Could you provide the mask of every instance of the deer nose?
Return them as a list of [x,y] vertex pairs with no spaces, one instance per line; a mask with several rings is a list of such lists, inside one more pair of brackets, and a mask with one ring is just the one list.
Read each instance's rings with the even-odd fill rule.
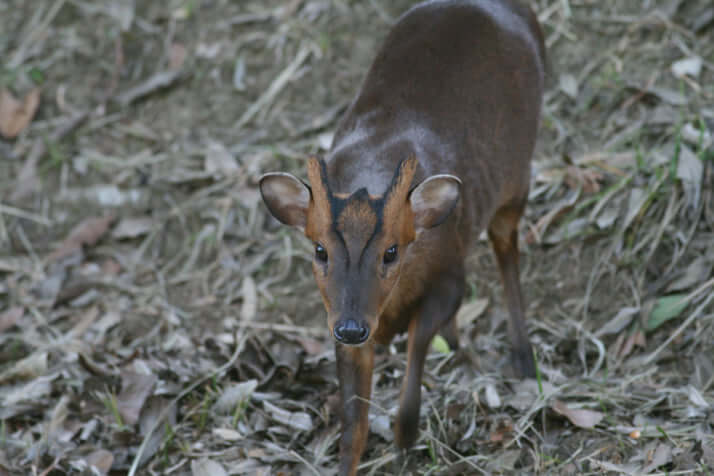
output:
[[360,324],[352,318],[347,320],[338,322],[335,326],[333,332],[335,338],[341,343],[351,345],[361,344],[368,338],[370,330],[368,326]]

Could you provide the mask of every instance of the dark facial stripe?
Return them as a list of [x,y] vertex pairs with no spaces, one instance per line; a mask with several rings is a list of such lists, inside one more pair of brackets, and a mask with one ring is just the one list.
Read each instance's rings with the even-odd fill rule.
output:
[[[410,157],[400,162],[394,173],[390,184],[383,196],[371,199],[366,188],[361,188],[346,198],[339,197],[334,195],[328,180],[327,167],[324,160],[319,160],[320,170],[320,179],[326,192],[331,214],[331,229],[340,241],[343,247],[347,250],[347,243],[340,227],[342,214],[351,210],[357,210],[361,206],[368,206],[376,218],[375,223],[370,235],[360,253],[357,263],[361,265],[366,252],[383,229],[385,205],[392,198],[395,193],[406,190],[410,187],[416,164],[416,158]],[[347,264],[350,264],[350,256],[348,251],[347,256]]]

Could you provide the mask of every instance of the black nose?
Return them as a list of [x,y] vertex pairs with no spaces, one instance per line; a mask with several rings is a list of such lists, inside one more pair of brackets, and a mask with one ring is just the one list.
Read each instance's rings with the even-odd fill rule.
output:
[[358,324],[354,319],[349,319],[345,321],[340,321],[335,325],[333,333],[336,339],[341,343],[353,345],[362,343],[369,337],[369,329],[366,325]]

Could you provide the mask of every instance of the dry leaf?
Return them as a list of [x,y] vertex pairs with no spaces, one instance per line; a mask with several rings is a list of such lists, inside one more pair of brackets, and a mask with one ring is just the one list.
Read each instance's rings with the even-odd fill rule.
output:
[[13,380],[22,379],[27,380],[36,378],[45,374],[48,369],[48,351],[36,352],[18,361],[11,367],[5,370],[0,376],[0,383],[4,383]]
[[489,436],[489,440],[494,443],[503,441],[509,436],[513,433],[513,423],[508,420],[499,422],[497,428],[491,431]]
[[489,298],[480,298],[469,302],[461,306],[456,316],[457,326],[460,329],[466,327],[482,315],[489,305]]
[[677,176],[682,182],[685,193],[687,204],[692,209],[696,208],[699,202],[701,194],[702,178],[704,171],[704,166],[702,160],[687,146],[681,143],[677,166]]
[[86,460],[89,465],[94,468],[98,471],[100,475],[107,475],[113,463],[113,455],[110,451],[103,449],[98,449],[87,455]]
[[577,79],[571,74],[562,74],[559,79],[559,86],[562,91],[568,96],[572,99],[576,99],[578,94],[578,86]]
[[686,58],[677,61],[672,64],[671,69],[673,74],[678,77],[689,76],[696,78],[699,74],[701,70],[702,66],[702,59],[698,57],[692,57]]
[[228,474],[224,468],[221,464],[215,461],[211,460],[207,458],[203,458],[199,460],[195,460],[191,462],[191,470],[193,476],[228,476]]
[[628,326],[636,314],[640,311],[640,307],[625,307],[620,309],[616,315],[608,322],[593,334],[597,337],[601,337],[604,335],[616,334],[622,331],[627,326]]
[[550,407],[557,413],[566,417],[575,425],[582,428],[594,428],[605,416],[603,413],[591,410],[583,409],[573,409],[569,407],[564,403],[556,399]]
[[248,321],[252,321],[255,317],[257,309],[257,292],[254,280],[249,276],[245,276],[241,289],[241,293],[243,300],[240,312],[240,319]]
[[371,432],[376,434],[386,441],[389,442],[393,441],[394,435],[391,425],[390,419],[388,415],[378,415],[371,419],[369,427]]
[[18,320],[21,319],[24,314],[24,307],[12,307],[1,313],[0,314],[0,334],[17,323]]
[[108,216],[87,218],[74,227],[68,236],[57,249],[48,256],[48,261],[55,261],[66,257],[83,246],[92,246],[97,243],[107,231],[115,218],[113,214]]
[[52,382],[56,377],[56,375],[50,375],[36,378],[25,384],[11,387],[4,387],[0,388],[0,419],[6,419],[13,415],[11,407],[21,402],[36,402],[51,393],[52,389]]
[[304,412],[291,412],[278,407],[265,400],[263,403],[264,409],[279,423],[298,430],[307,431],[312,431],[313,427],[313,423],[310,415]]
[[150,232],[154,224],[153,218],[148,217],[128,217],[120,220],[112,232],[112,237],[119,239],[130,239],[145,235]]
[[216,176],[229,176],[233,175],[239,171],[238,163],[231,153],[227,150],[223,144],[217,142],[213,142],[208,145],[205,158],[204,169],[208,174]]
[[237,407],[247,402],[258,385],[258,380],[252,379],[234,385],[224,390],[223,392],[214,405],[213,410],[220,414],[229,415],[233,414]]
[[699,391],[699,390],[692,386],[693,385],[688,385],[687,388],[689,398],[692,403],[698,407],[707,408],[710,406],[704,397]]
[[651,472],[659,467],[668,463],[672,461],[672,450],[670,446],[663,443],[660,443],[656,448],[652,454],[648,455],[647,454],[649,463],[644,467],[642,469],[642,473],[645,474]]
[[183,65],[187,56],[187,50],[182,44],[178,43],[172,43],[170,47],[169,56],[169,69],[174,70],[179,70]]
[[486,403],[489,407],[493,409],[501,407],[501,400],[499,395],[494,385],[492,384],[488,384],[485,389],[485,395]]
[[125,424],[132,425],[136,423],[146,400],[150,395],[157,380],[155,375],[138,374],[133,372],[122,372],[122,391],[117,397],[117,403],[119,412]]
[[40,98],[40,92],[39,88],[33,88],[24,98],[20,103],[8,90],[4,89],[0,90],[0,133],[6,138],[10,139],[14,138],[18,135],[28,126],[35,114],[39,104]]
[[232,429],[226,428],[214,428],[212,431],[213,434],[227,441],[237,441],[243,437],[240,432]]
[[566,167],[564,179],[567,186],[572,189],[576,189],[582,186],[584,194],[589,195],[597,193],[600,191],[600,183],[604,178],[601,173],[591,168],[585,168],[571,165],[571,166]]
[[297,341],[301,344],[302,348],[310,355],[319,355],[325,351],[325,347],[323,342],[309,337],[297,337]]

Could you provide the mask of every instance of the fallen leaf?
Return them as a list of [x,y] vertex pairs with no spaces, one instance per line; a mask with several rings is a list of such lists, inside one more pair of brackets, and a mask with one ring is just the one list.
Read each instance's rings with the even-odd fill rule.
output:
[[0,333],[1,333],[13,326],[21,319],[24,314],[24,307],[12,307],[1,313],[0,314]]
[[651,472],[659,467],[664,465],[672,461],[672,450],[670,446],[663,443],[660,443],[655,449],[653,454],[649,455],[649,463],[645,466],[641,470],[644,475]]
[[196,56],[200,58],[210,59],[214,59],[220,52],[222,45],[218,42],[210,44],[202,43],[198,43],[196,50]]
[[702,59],[698,57],[692,57],[679,60],[675,62],[671,65],[671,70],[674,75],[678,77],[689,76],[696,78],[700,73],[702,66]]
[[129,31],[133,22],[135,14],[135,4],[134,0],[116,0],[109,3],[106,8],[106,12],[118,22],[120,27],[123,32]]
[[578,86],[577,79],[571,74],[562,74],[559,79],[559,86],[562,91],[568,96],[572,99],[576,99],[578,94]]
[[698,128],[704,124],[699,124],[696,126],[691,123],[686,123],[681,129],[681,137],[688,143],[699,148],[708,149],[712,144],[712,134],[705,126],[703,130]]
[[567,167],[566,166],[564,181],[569,188],[574,189],[582,187],[584,194],[589,195],[597,193],[600,191],[600,182],[604,179],[603,174],[592,168],[585,168],[572,165]]
[[621,360],[630,354],[636,345],[642,348],[645,348],[645,339],[644,334],[640,329],[628,335],[618,352],[617,355]]
[[255,317],[257,309],[257,292],[254,280],[249,276],[245,276],[241,288],[241,293],[243,300],[240,312],[240,319],[248,321],[252,321]]
[[488,462],[486,464],[487,474],[517,474],[521,472],[515,469],[516,464],[521,455],[521,450],[519,449],[500,451],[494,457],[488,458]]
[[688,300],[685,299],[687,295],[685,294],[672,294],[674,295],[665,296],[658,299],[657,300],[651,313],[650,314],[646,324],[646,330],[651,332],[655,330],[667,321],[677,317],[684,311],[688,304]]
[[666,88],[660,87],[650,87],[645,91],[658,97],[662,100],[672,105],[679,106],[686,105],[688,101],[687,97],[681,93],[677,91]]
[[573,409],[569,407],[564,403],[556,399],[550,407],[557,413],[564,416],[575,425],[582,428],[594,428],[605,416],[603,413],[591,410],[583,409]]
[[311,416],[304,412],[291,412],[272,404],[266,400],[263,403],[264,408],[275,420],[284,425],[295,429],[310,432],[313,428],[313,424]]
[[689,398],[692,403],[698,407],[707,408],[710,406],[704,397],[699,391],[699,390],[692,386],[693,385],[688,385],[687,388]]
[[681,144],[677,165],[677,178],[681,180],[684,189],[686,201],[688,206],[693,209],[697,207],[701,194],[702,177],[704,172],[704,167],[703,163],[699,158],[688,146]]
[[127,217],[120,220],[111,233],[113,237],[119,239],[132,239],[149,233],[154,225],[153,219],[149,217]]
[[580,190],[577,189],[570,192],[561,200],[554,205],[549,212],[539,218],[534,226],[530,227],[525,239],[526,243],[536,243],[541,241],[551,223],[552,223],[571,211],[580,196]]
[[105,234],[116,217],[112,214],[102,217],[97,217],[87,218],[74,227],[68,236],[57,249],[48,256],[48,261],[54,261],[59,260],[68,256],[83,246],[92,246],[98,242]]
[[513,423],[509,420],[505,420],[498,423],[496,428],[490,432],[489,436],[489,440],[494,443],[504,441],[507,437],[513,433]]
[[710,257],[702,255],[690,263],[685,270],[684,273],[668,285],[666,289],[667,292],[680,291],[692,288],[692,287],[701,282],[705,281],[712,271],[713,263]]
[[152,374],[148,375],[131,372],[122,372],[122,390],[117,397],[118,410],[125,424],[132,425],[136,423],[146,400],[150,395],[157,380],[156,376]]
[[524,411],[528,409],[539,399],[541,394],[540,387],[542,387],[542,394],[544,398],[548,398],[556,392],[555,386],[549,382],[544,380],[539,383],[534,379],[524,379],[516,382],[513,386],[514,393],[506,398],[505,404],[520,411]]
[[208,173],[215,176],[229,176],[233,175],[239,171],[239,167],[236,160],[223,144],[217,142],[213,142],[208,145],[205,158],[204,166],[204,170]]
[[370,420],[370,432],[378,434],[384,441],[391,442],[394,438],[394,434],[391,425],[390,419],[388,415],[379,415]]
[[92,452],[85,458],[88,464],[92,467],[96,469],[100,475],[107,475],[113,463],[113,455],[110,451],[103,449],[99,449]]
[[434,351],[444,354],[448,354],[451,350],[446,340],[440,335],[436,335],[432,340],[431,346]]
[[478,299],[475,299],[461,306],[456,316],[457,323],[457,327],[461,329],[466,327],[477,319],[488,308],[489,302],[489,298],[482,298]]
[[310,355],[318,355],[325,351],[325,347],[323,342],[317,340],[309,337],[297,337],[297,340],[306,352]]
[[48,371],[48,351],[36,352],[20,360],[0,374],[0,383],[4,383],[9,381],[18,379],[27,380],[33,379],[43,375]]
[[34,88],[26,95],[22,101],[18,101],[8,90],[4,89],[0,90],[0,132],[5,138],[10,139],[14,138],[18,135],[28,126],[35,114],[39,104],[40,98],[40,92],[39,88]]
[[485,395],[486,403],[489,407],[493,409],[501,407],[501,400],[499,395],[494,385],[492,384],[488,384],[485,389]]
[[25,384],[11,387],[11,388],[4,387],[0,388],[0,419],[5,419],[11,417],[3,412],[10,407],[20,402],[33,401],[37,402],[43,397],[50,394],[52,390],[52,381],[56,378],[56,374],[37,378]]
[[187,56],[187,50],[182,44],[178,43],[172,43],[170,47],[169,54],[169,69],[174,70],[179,70],[183,65]]
[[214,428],[212,431],[213,434],[227,441],[235,441],[239,440],[243,437],[240,432],[232,429],[226,428]]
[[215,461],[206,458],[201,459],[192,461],[191,466],[192,476],[228,476],[228,474],[224,468],[221,464]]
[[258,384],[258,380],[252,379],[234,385],[224,390],[214,405],[213,410],[220,414],[227,415],[231,415],[239,405],[243,404],[248,401]]
[[243,91],[247,88],[244,82],[245,74],[245,61],[243,57],[238,57],[235,65],[233,77],[233,85],[236,90]]
[[616,334],[623,330],[627,326],[628,326],[636,314],[640,311],[640,307],[625,307],[620,309],[614,317],[602,327],[595,332],[595,337],[600,337],[604,335]]

